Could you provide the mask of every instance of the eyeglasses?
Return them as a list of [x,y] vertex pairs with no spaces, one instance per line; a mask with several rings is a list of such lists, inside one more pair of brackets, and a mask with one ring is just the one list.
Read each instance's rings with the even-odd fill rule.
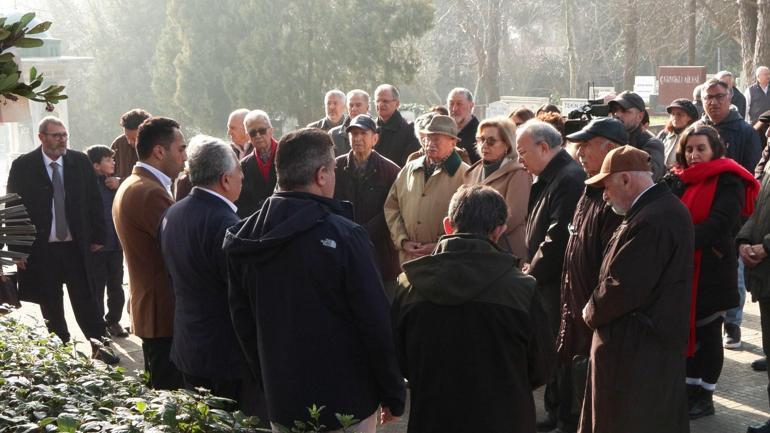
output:
[[486,143],[490,146],[494,146],[497,142],[502,141],[491,136],[485,137],[481,136],[483,137],[476,137],[476,141],[478,144],[482,144]]
[[64,132],[60,132],[62,133],[42,133],[45,135],[53,137],[58,140],[67,139],[68,137],[68,133]]
[[248,135],[253,138],[254,136],[255,138],[257,134],[262,135],[266,135],[269,129],[264,127],[262,128],[256,129],[252,129],[248,131]]
[[720,101],[724,99],[727,95],[726,93],[720,93],[712,95],[707,94],[702,96],[703,101]]

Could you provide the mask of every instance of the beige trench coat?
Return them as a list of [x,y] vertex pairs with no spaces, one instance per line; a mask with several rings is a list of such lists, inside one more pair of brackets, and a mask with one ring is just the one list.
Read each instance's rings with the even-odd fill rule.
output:
[[394,244],[399,253],[399,260],[402,265],[405,261],[415,258],[407,256],[401,245],[405,239],[423,243],[435,243],[444,232],[442,219],[447,216],[449,203],[452,196],[463,183],[463,177],[468,168],[455,151],[442,168],[437,169],[426,182],[423,165],[425,157],[421,157],[407,163],[401,170],[391,188],[384,205],[385,218]]

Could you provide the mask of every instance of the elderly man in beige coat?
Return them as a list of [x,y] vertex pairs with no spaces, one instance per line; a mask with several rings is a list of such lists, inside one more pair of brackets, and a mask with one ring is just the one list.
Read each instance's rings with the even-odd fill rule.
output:
[[433,118],[423,131],[427,136],[426,155],[410,161],[402,168],[390,190],[384,205],[385,216],[394,244],[399,251],[400,263],[416,258],[431,254],[439,237],[443,234],[443,219],[447,212],[450,199],[454,193],[463,182],[463,177],[468,168],[454,149],[459,140],[456,123],[451,117],[440,115]]

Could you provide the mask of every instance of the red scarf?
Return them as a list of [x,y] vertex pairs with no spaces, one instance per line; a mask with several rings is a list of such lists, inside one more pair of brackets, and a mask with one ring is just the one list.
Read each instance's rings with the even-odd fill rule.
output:
[[[745,199],[741,215],[747,217],[753,213],[760,186],[757,180],[747,170],[730,158],[721,158],[682,169],[677,168],[673,171],[687,186],[681,200],[690,212],[694,226],[707,219],[711,210],[719,176],[723,173],[731,173],[737,175],[745,182]],[[695,350],[695,334],[697,290],[698,290],[701,265],[702,250],[697,248],[694,252],[694,272],[692,283],[689,336],[687,351],[687,357],[693,357]]]
[[254,150],[255,159],[257,163],[259,172],[265,180],[267,182],[269,182],[270,176],[270,170],[273,163],[277,148],[278,142],[273,138],[271,138],[270,153],[269,159],[266,163],[262,161],[256,148]]

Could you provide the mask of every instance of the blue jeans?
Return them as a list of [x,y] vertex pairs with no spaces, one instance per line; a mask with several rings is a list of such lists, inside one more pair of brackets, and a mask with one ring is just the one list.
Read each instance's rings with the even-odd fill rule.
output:
[[738,260],[738,267],[737,271],[738,277],[738,288],[740,300],[739,301],[739,306],[729,310],[727,312],[724,320],[726,324],[732,324],[740,327],[742,322],[743,311],[746,295],[746,289],[744,277],[744,264],[740,258]]

